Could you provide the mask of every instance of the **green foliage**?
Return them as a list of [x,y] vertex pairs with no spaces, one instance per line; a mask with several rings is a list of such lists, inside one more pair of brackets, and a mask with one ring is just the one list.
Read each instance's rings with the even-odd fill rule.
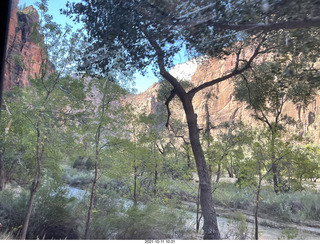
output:
[[204,140],[206,141],[207,147],[205,151],[205,155],[207,159],[208,164],[216,169],[218,164],[223,170],[227,170],[230,177],[239,176],[239,169],[242,162],[245,157],[244,152],[244,145],[249,144],[252,140],[251,136],[249,131],[244,129],[243,123],[237,123],[233,122],[221,125],[222,128],[220,132],[214,139],[210,136],[204,135]]
[[229,232],[228,234],[228,238],[231,234],[232,239],[239,240],[243,240],[250,239],[251,235],[247,222],[247,216],[239,212],[237,212],[230,218],[229,222],[233,229],[230,234]]
[[74,161],[73,168],[84,170],[84,169],[86,170],[90,170],[94,169],[94,164],[93,160],[89,157],[82,157],[80,156]]
[[[297,222],[315,220],[319,219],[320,211],[319,200],[320,196],[318,192],[314,191],[293,192],[289,193],[275,194],[270,186],[262,186],[261,197],[259,208],[260,213],[280,220]],[[223,182],[218,183],[214,192],[214,199],[218,205],[229,208],[247,210],[251,211],[254,206],[254,193],[250,190],[248,188],[240,189],[233,183]]]
[[277,238],[280,240],[291,240],[295,239],[298,235],[299,234],[299,230],[296,228],[287,228],[283,230],[281,234],[281,237]]
[[2,223],[4,232],[11,232],[12,235],[15,236],[19,235],[23,221],[24,216],[27,209],[28,197],[28,195],[23,191],[20,193],[16,193],[13,191],[6,190],[6,191],[1,192],[0,197],[0,207],[1,211],[0,218],[0,222]]
[[75,186],[83,188],[84,186],[84,188],[88,187],[89,184],[92,183],[93,176],[92,172],[85,171],[76,169],[77,168],[72,168],[70,169],[65,169],[63,173],[63,178],[66,182],[67,184],[71,186]]
[[183,239],[188,239],[187,231],[184,227],[185,223],[185,214],[169,208],[164,208],[160,206],[153,204],[148,204],[145,206],[133,206],[128,208],[123,214],[119,216],[117,220],[113,222],[114,223],[109,226],[113,229],[113,233],[117,233],[116,236],[117,239]]
[[68,195],[67,189],[62,185],[49,179],[39,191],[36,197],[34,207],[34,213],[31,219],[30,226],[28,232],[29,239],[34,239],[38,237],[46,239],[79,239],[79,234],[77,229],[79,224],[78,216],[72,212],[72,205],[74,205],[76,200],[75,198],[68,198],[67,193]]
[[[79,239],[78,227],[79,223],[77,214],[74,212],[73,207],[75,204],[75,199],[68,198],[66,188],[57,183],[52,180],[48,180],[44,186],[39,191],[35,200],[34,208],[28,233],[28,239],[34,239],[38,238],[43,239]],[[20,193],[15,190],[8,190],[0,193],[0,198],[1,202],[0,207],[1,214],[0,221],[3,225],[3,232],[7,231],[13,236],[18,237],[20,233],[24,217],[27,210],[28,198],[28,194],[20,188]]]
[[14,55],[13,59],[15,64],[19,66],[19,67],[23,69],[25,66],[23,56],[21,54],[18,54]]

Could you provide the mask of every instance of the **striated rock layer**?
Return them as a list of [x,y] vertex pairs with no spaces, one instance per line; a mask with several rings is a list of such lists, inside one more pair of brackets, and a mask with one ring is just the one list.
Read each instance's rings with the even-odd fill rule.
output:
[[[215,127],[224,123],[224,122],[241,121],[251,125],[257,126],[262,123],[257,121],[251,116],[253,111],[246,109],[246,104],[236,101],[234,95],[234,81],[230,80],[226,80],[211,87],[209,87],[197,93],[193,100],[194,107],[198,117],[198,123],[200,128],[205,128],[207,115],[206,109],[209,115],[211,127]],[[203,83],[222,76],[234,68],[235,61],[235,57],[228,57],[223,60],[214,59],[195,65],[189,61],[183,66],[188,74],[183,77],[183,79],[190,81],[193,86],[197,86]],[[312,103],[306,108],[298,108],[293,103],[287,102],[283,109],[283,115],[286,114],[294,119],[300,127],[296,131],[299,135],[308,134],[314,139],[318,141],[320,137],[320,133],[317,131],[318,119],[320,113],[320,109],[318,106],[320,102],[320,95],[317,95]],[[143,111],[147,113],[156,113],[158,107],[165,102],[157,100],[157,92],[159,88],[159,83],[154,83],[148,90],[143,93],[136,95],[130,95],[127,99],[133,106],[139,108],[139,111]],[[173,102],[170,109],[173,110],[176,119],[186,122],[184,111]],[[184,72],[179,64],[180,68],[174,67],[171,73],[177,78],[179,72]],[[211,133],[217,133],[219,130],[212,130]]]
[[30,6],[18,12],[18,6],[19,0],[13,0],[9,28],[6,63],[5,68],[4,91],[11,90],[14,86],[18,85],[22,87],[29,85],[29,78],[35,78],[35,74],[39,74],[43,58],[43,51],[40,47],[38,38],[39,38],[38,28],[39,22],[39,14],[33,6]]
[[[40,71],[45,51],[40,46],[38,27],[39,23],[39,15],[34,7],[30,6],[18,12],[18,6],[19,0],[13,0],[13,6],[10,21],[5,73],[4,90],[9,90],[18,85],[23,87],[29,85],[29,78],[34,78]],[[222,123],[241,120],[252,125],[258,125],[258,122],[251,117],[252,111],[246,109],[246,105],[235,100],[233,95],[234,91],[233,81],[227,80],[201,91],[195,95],[193,102],[198,118],[199,127],[204,129],[208,112],[211,126],[217,126]],[[228,72],[234,67],[235,61],[235,57],[230,56],[222,60],[212,59],[207,62],[203,62],[198,59],[193,59],[183,64],[177,65],[169,72],[179,80],[188,80],[193,86],[197,86],[202,83],[220,77]],[[297,121],[300,126],[297,133],[301,134],[310,133],[313,138],[319,141],[320,135],[317,130],[320,99],[319,94],[312,103],[306,108],[297,109],[295,105],[291,103],[287,103],[284,108],[283,113],[289,115]],[[127,96],[125,100],[136,108],[137,112],[152,113],[157,113],[162,110],[163,102],[158,100],[157,95],[160,87],[158,83],[154,83],[148,90],[143,93],[135,95],[133,94]],[[173,118],[186,122],[185,115],[180,102],[172,102],[171,107]]]

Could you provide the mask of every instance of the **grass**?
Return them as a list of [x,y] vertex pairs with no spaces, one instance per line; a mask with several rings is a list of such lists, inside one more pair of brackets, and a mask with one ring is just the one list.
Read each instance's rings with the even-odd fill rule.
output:
[[[271,187],[266,186],[261,190],[260,213],[286,221],[293,221],[297,222],[314,220],[316,221],[320,219],[320,193],[315,191],[307,191],[283,193],[276,194]],[[214,193],[214,199],[217,205],[223,207],[245,210],[253,212],[255,195],[253,191],[247,188],[243,189],[237,188],[233,183],[225,182],[218,183],[218,185]]]

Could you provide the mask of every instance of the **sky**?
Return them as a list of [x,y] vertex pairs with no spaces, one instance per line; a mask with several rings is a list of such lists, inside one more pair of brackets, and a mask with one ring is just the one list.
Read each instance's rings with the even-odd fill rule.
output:
[[[48,4],[49,14],[53,16],[53,20],[57,23],[62,25],[64,27],[65,23],[69,23],[70,25],[74,24],[73,21],[68,18],[64,15],[60,14],[60,9],[65,7],[65,6],[68,1],[68,0],[48,0]],[[135,89],[137,90],[137,94],[143,92],[149,88],[153,83],[158,81],[158,78],[156,78],[150,68],[147,74],[144,76],[138,73],[135,74],[135,82],[136,84]],[[35,3],[39,0],[20,0],[18,5],[24,6],[22,5],[26,4],[26,6],[32,5],[36,7]],[[176,61],[177,59],[177,63],[184,62],[184,60],[178,55]],[[75,2],[80,0],[69,0],[71,2]]]

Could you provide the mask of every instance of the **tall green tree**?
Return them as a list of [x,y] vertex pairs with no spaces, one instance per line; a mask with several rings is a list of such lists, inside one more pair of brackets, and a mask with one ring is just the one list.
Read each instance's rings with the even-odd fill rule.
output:
[[[124,113],[123,108],[119,106],[119,103],[122,95],[126,93],[124,89],[110,81],[106,79],[93,78],[95,79],[89,79],[88,87],[91,91],[90,93],[93,100],[93,105],[92,110],[93,114],[89,114],[90,118],[86,118],[86,125],[83,126],[83,134],[87,148],[86,153],[90,155],[91,153],[94,160],[94,176],[90,194],[90,200],[87,217],[85,230],[84,239],[89,239],[90,235],[90,226],[96,193],[97,182],[102,173],[104,167],[103,162],[107,156],[105,154],[106,148],[111,148],[115,145],[121,143],[115,138],[120,138],[124,136],[122,132],[119,128],[123,127],[125,123],[121,123],[121,113]],[[88,106],[86,109],[90,109]]]
[[[88,33],[88,40],[92,45],[86,49],[80,66],[95,72],[104,73],[112,68],[112,62],[118,62],[124,71],[129,67],[134,67],[143,73],[148,65],[152,65],[172,87],[171,93],[167,100],[168,105],[175,95],[181,100],[187,121],[191,146],[194,156],[200,181],[200,195],[204,221],[204,239],[220,239],[207,165],[200,141],[196,115],[192,102],[194,95],[208,87],[240,74],[250,68],[257,55],[271,50],[266,48],[267,32],[276,31],[280,29],[319,26],[319,20],[306,20],[303,16],[310,12],[306,4],[299,10],[288,1],[275,1],[275,6],[266,14],[261,9],[261,4],[254,1],[216,1],[212,3],[206,0],[200,1],[184,1],[180,0],[172,1],[163,0],[159,1],[136,0],[128,1],[119,0],[115,1],[107,0],[100,1],[86,0],[81,3],[69,4],[67,12],[71,15],[75,13],[75,20],[84,22]],[[167,71],[172,65],[174,55],[181,50],[183,43],[191,53],[216,55],[235,52],[235,66],[229,73],[219,78],[211,80],[189,90],[184,89],[180,82]],[[233,49],[225,49],[236,42],[236,48],[239,38],[245,39],[248,37],[253,48],[252,55],[245,60],[239,58],[243,48]],[[240,31],[252,29],[255,35],[237,35],[236,31]],[[271,15],[273,22],[259,27],[259,23]],[[283,14],[278,14],[281,8],[289,9]],[[295,17],[293,22],[286,20]],[[312,11],[311,16],[317,16]],[[311,0],[307,3],[314,5]],[[274,17],[272,11],[277,12]]]
[[[58,135],[56,131],[63,130],[64,124],[64,117],[69,108],[75,109],[80,109],[79,100],[83,100],[83,82],[72,78],[66,75],[73,59],[73,55],[76,49],[73,45],[76,45],[77,35],[72,35],[70,26],[66,26],[65,30],[61,30],[61,26],[52,21],[52,17],[48,13],[47,1],[43,0],[37,4],[42,17],[40,21],[39,32],[34,32],[38,37],[37,39],[41,48],[41,64],[40,71],[35,78],[31,80],[31,86],[23,89],[21,102],[23,107],[19,111],[24,115],[25,119],[30,126],[30,131],[29,140],[35,142],[30,147],[30,159],[34,160],[32,172],[33,177],[31,186],[27,212],[22,226],[21,239],[26,239],[34,202],[36,194],[41,186],[44,173],[49,164],[46,164],[51,160],[50,153],[54,151],[56,159],[60,148],[52,148],[53,144]],[[58,59],[55,55],[59,55]]]
[[277,59],[277,63],[274,62],[252,65],[250,71],[244,73],[241,80],[236,82],[235,94],[237,99],[247,103],[249,108],[253,110],[253,117],[264,124],[268,128],[270,135],[269,141],[271,156],[274,190],[277,194],[279,191],[279,172],[275,146],[282,133],[289,125],[294,123],[293,119],[283,112],[284,105],[289,102],[292,102],[299,106],[307,106],[315,94],[318,86],[317,81],[317,70],[311,65],[305,64],[306,60],[302,57],[291,57],[279,55]]

